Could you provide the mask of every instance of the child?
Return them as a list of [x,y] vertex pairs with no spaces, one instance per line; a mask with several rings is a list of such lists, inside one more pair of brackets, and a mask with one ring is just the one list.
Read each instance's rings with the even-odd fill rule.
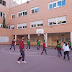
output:
[[38,43],[37,50],[41,49],[40,48],[40,40],[38,38]]
[[30,40],[28,38],[27,46],[26,50],[29,46],[29,50],[30,48]]
[[69,53],[70,50],[68,45],[67,44],[66,42],[64,47],[63,45],[64,55],[64,60],[67,54],[68,60],[70,60]]
[[45,40],[43,43],[43,50],[41,54],[42,56],[43,52],[44,50],[46,55],[47,55],[46,49]]
[[14,48],[14,52],[15,50],[15,41],[16,43],[15,39],[15,37],[13,41],[12,40],[10,51],[12,48],[13,46]]
[[59,58],[61,54],[62,57],[61,48],[61,43],[58,43],[55,49],[57,49],[58,53]]
[[37,51],[38,49],[38,39],[37,41]]
[[24,46],[24,38],[26,37],[22,36],[22,38],[20,42],[20,46],[19,47],[21,55],[18,59],[17,63],[21,64],[20,63],[21,57],[22,59],[22,63],[26,63],[25,59],[24,61],[25,57]]
[[71,49],[71,43],[70,40],[68,44],[70,49]]

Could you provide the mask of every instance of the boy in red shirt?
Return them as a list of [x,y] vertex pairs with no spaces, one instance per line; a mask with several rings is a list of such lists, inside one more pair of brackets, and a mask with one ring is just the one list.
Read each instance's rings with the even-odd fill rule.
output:
[[61,43],[58,43],[55,49],[57,49],[58,53],[59,58],[61,54],[62,57],[61,47]]
[[37,41],[37,51],[38,49],[38,39]]
[[14,48],[14,52],[15,50],[15,41],[16,43],[15,39],[15,37],[13,41],[12,40],[10,51],[12,48],[13,46]]
[[25,56],[24,49],[24,38],[26,37],[22,36],[22,38],[20,42],[20,47],[19,45],[20,53],[21,53],[20,57],[19,57],[17,62],[20,64],[20,61],[22,57],[22,63],[26,63],[25,59],[24,61]]
[[46,48],[45,41],[44,39],[43,46],[43,50],[41,54],[42,56],[43,52],[44,50],[46,55],[47,55]]

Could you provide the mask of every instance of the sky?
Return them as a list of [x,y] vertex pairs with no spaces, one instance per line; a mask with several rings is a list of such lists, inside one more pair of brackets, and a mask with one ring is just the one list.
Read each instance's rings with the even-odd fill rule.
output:
[[[28,0],[12,0],[15,1],[17,4],[21,4],[27,2]],[[29,0],[30,1],[30,0]]]

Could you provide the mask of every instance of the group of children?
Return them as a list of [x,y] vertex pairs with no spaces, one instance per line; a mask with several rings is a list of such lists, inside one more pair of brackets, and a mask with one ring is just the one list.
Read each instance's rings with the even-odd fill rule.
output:
[[[61,47],[61,43],[57,42],[57,46],[54,48],[57,49],[58,53],[58,55],[59,57],[63,55],[62,54],[61,50],[63,49],[64,51],[64,60],[67,54],[68,60],[70,60],[69,53],[71,46],[71,42],[69,40],[68,46],[66,42],[65,41],[63,47]],[[21,38],[19,47],[21,55],[20,56],[17,61],[20,65],[20,61],[22,58],[22,63],[26,63],[25,58],[25,54],[24,50],[25,52],[24,45],[24,38],[26,37],[22,36],[22,40]],[[47,55],[46,48],[46,44],[44,39],[43,44],[43,51],[41,52],[41,56],[45,50],[45,52],[46,56]],[[10,51],[13,46],[14,48],[14,52],[15,50],[15,41],[16,43],[15,39],[15,37],[13,41],[12,40]],[[37,50],[40,50],[40,40],[38,38],[37,43]],[[27,46],[26,50],[27,49],[29,48],[30,50],[30,40],[28,39]]]
[[65,41],[63,47],[61,47],[61,43],[58,43],[55,49],[57,49],[59,58],[61,55],[62,57],[62,53],[61,50],[65,51],[64,52],[64,58],[65,60],[67,54],[68,60],[70,60],[69,51],[70,53],[71,46],[71,42],[69,41],[68,45]]

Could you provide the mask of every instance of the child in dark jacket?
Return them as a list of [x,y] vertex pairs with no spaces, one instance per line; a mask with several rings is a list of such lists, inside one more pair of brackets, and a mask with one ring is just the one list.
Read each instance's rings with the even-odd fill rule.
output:
[[43,52],[44,50],[46,55],[47,55],[46,49],[45,40],[43,43],[43,50],[41,54],[42,56]]
[[61,45],[62,44],[58,43],[55,49],[57,49],[58,53],[59,58],[61,54],[62,57],[61,49]]

